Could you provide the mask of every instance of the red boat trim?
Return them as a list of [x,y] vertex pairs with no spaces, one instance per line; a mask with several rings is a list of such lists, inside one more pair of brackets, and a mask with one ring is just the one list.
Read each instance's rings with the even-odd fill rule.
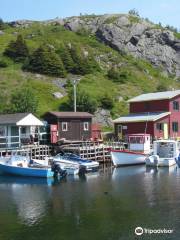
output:
[[111,149],[111,152],[118,152],[122,153],[133,154],[146,156],[147,154],[140,152],[136,152],[125,150],[117,150]]

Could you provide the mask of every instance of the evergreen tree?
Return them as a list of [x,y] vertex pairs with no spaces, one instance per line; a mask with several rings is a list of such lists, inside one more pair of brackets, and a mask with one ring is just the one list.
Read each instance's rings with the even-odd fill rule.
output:
[[36,113],[37,112],[38,102],[37,98],[32,89],[27,87],[23,87],[22,89],[19,89],[12,94],[11,99],[9,106],[8,112],[14,113],[19,112],[21,113],[26,112]]
[[25,64],[24,63],[23,69],[26,70],[33,72],[50,75],[53,76],[64,77],[66,76],[66,72],[63,64],[61,60],[57,54],[55,53],[54,49],[50,48],[49,46],[45,45],[46,46],[41,46],[37,49],[34,52],[28,59]]
[[74,62],[71,56],[69,47],[65,45],[63,45],[58,49],[57,53],[60,57],[61,58],[65,68],[68,71],[66,72],[73,73],[75,66]]
[[89,52],[87,56],[82,52],[84,51],[77,46],[78,45],[73,44],[70,50],[71,56],[75,64],[74,71],[73,73],[77,74],[81,74],[83,75],[92,73],[96,71],[100,71],[100,69],[99,65],[94,58]]
[[23,35],[18,35],[16,41],[11,41],[7,47],[4,52],[4,56],[5,55],[9,57],[18,62],[24,61],[29,54],[29,51],[25,41],[22,36]]

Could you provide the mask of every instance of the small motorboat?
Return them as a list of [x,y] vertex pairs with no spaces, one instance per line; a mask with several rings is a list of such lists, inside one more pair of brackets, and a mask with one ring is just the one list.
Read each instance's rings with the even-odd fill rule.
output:
[[96,161],[94,161],[83,159],[79,156],[75,154],[71,153],[66,153],[62,152],[58,154],[53,158],[53,162],[54,162],[60,165],[62,169],[67,169],[68,167],[73,168],[75,167],[79,169],[79,173],[82,174],[80,173],[94,172],[98,170],[99,168],[99,163]]
[[61,169],[57,169],[57,167],[54,169],[51,167],[40,165],[42,164],[35,163],[32,161],[30,161],[29,157],[15,154],[16,155],[13,155],[8,158],[6,157],[3,162],[1,158],[0,167],[0,172],[5,174],[16,175],[26,177],[38,177],[47,178],[52,177],[57,174],[60,173],[60,177],[62,172]]
[[111,149],[111,156],[113,164],[115,167],[129,165],[144,164],[148,153],[150,153],[150,135],[148,134],[130,134],[128,137],[128,150],[121,150]]
[[174,140],[158,140],[153,142],[153,154],[149,156],[147,156],[146,161],[146,166],[157,167],[164,167],[162,166],[169,167],[175,165],[179,158],[179,149],[178,142]]

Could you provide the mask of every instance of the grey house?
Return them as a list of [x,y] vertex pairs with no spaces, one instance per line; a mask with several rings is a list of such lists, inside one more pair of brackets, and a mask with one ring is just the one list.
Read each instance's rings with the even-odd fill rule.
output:
[[17,113],[15,114],[6,114],[0,115],[0,148],[10,148],[19,147],[24,144],[27,144],[32,142],[33,136],[34,138],[37,131],[38,133],[38,127],[43,126],[43,122],[42,122],[36,117],[33,114],[29,113]]

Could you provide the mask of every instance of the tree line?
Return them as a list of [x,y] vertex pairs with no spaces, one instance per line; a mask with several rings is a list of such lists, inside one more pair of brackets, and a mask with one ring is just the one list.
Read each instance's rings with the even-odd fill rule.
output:
[[27,44],[22,35],[18,35],[16,40],[9,43],[3,54],[16,62],[20,62],[24,64],[22,64],[22,68],[24,71],[28,71],[36,73],[45,74],[52,76],[62,77],[66,77],[67,73],[78,74],[83,75],[92,73],[96,71],[100,71],[101,69],[99,65],[92,54],[84,49],[80,48],[77,44],[70,44],[72,43],[66,44],[62,43],[57,49],[53,45],[47,44],[41,45],[31,53],[27,45]]

